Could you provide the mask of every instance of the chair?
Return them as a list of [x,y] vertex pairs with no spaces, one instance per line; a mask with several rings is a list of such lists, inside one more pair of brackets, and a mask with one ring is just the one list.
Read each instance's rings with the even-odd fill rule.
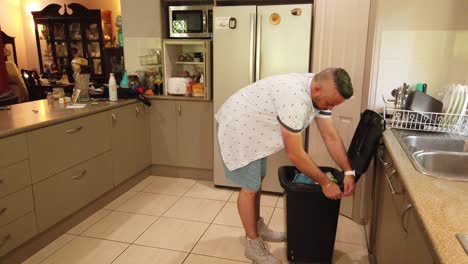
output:
[[44,95],[44,91],[41,86],[41,83],[39,75],[36,70],[26,70],[22,69],[21,71],[21,75],[25,83],[28,90],[29,96],[30,101],[38,100],[47,98],[45,93]]
[[10,61],[6,61],[6,66],[8,78],[8,84],[13,93],[18,97],[18,102],[24,102],[29,100],[29,96],[26,84],[25,83],[19,70],[14,62]]

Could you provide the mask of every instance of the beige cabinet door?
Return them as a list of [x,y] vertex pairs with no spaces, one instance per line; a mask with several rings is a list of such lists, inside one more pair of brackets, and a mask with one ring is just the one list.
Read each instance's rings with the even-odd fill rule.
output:
[[178,158],[178,162],[179,166],[186,167],[206,169],[213,169],[213,108],[211,102],[179,101],[181,102],[176,102],[177,114],[177,134],[178,142],[177,146]]
[[407,213],[404,217],[404,222],[406,227],[407,233],[405,241],[404,250],[401,263],[425,263],[429,264],[435,262],[433,258],[433,253],[429,244],[426,236],[417,218],[415,208],[410,208]]
[[[401,253],[403,249],[404,242],[404,235],[402,229],[400,213],[395,206],[392,193],[390,192],[389,187],[384,174],[376,175],[378,183],[377,187],[378,189],[377,209],[375,225],[375,254],[377,259],[377,263],[381,264],[405,263],[401,261]],[[380,169],[377,171],[385,171]]]
[[116,185],[131,177],[136,172],[135,153],[135,141],[136,135],[134,135],[135,124],[136,124],[135,104],[130,105],[114,109],[108,112],[110,116],[108,117],[112,119],[112,148],[113,164],[114,184]]
[[134,106],[134,111],[136,115],[135,138],[135,147],[136,169],[135,173],[136,173],[144,169],[151,164],[150,124],[150,116],[151,108],[148,107],[141,103],[139,103]]
[[150,121],[151,143],[152,163],[161,165],[178,166],[177,157],[177,111],[175,102],[171,100],[154,100],[152,101]]

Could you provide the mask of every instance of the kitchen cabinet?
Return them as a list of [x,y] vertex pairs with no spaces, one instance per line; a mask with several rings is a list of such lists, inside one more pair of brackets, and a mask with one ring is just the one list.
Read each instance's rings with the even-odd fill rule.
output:
[[151,113],[151,128],[152,160],[152,164],[205,169],[213,169],[213,111],[211,102],[182,101],[176,100],[158,100],[153,102]]
[[377,167],[377,194],[378,192],[375,226],[375,243],[373,246],[375,256],[378,264],[393,263],[434,263],[431,250],[426,238],[423,230],[418,221],[418,217],[408,196],[396,170],[392,166],[392,162],[387,152],[379,153],[379,161]]
[[85,161],[102,153],[111,149],[111,140],[109,136],[111,121],[104,112],[72,120],[32,131],[27,134],[31,172],[33,183],[38,182],[54,175],[77,164]]
[[150,165],[151,161],[150,145],[148,143],[149,139],[149,120],[150,110],[146,107],[138,103],[110,110],[109,114],[112,121],[112,148],[113,164],[114,184],[117,185],[124,181],[143,169]]
[[[190,95],[207,101],[211,100],[211,40],[192,40],[194,39],[180,40],[168,39],[163,41],[163,67],[164,71],[163,75],[165,79],[164,88],[164,95]],[[186,85],[180,86],[179,83],[184,81],[180,77],[183,72],[187,73],[187,77],[193,81],[192,90],[186,88]]]
[[112,157],[109,151],[102,154],[83,163],[66,170],[45,180],[33,185],[35,207],[37,216],[37,222],[39,233],[68,216],[75,212],[107,191],[113,188],[112,169]]

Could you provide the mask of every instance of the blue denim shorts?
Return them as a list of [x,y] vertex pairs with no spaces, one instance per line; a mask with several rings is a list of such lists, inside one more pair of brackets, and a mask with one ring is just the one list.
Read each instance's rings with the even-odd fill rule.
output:
[[261,159],[253,161],[245,166],[232,171],[227,168],[223,161],[224,172],[227,179],[239,185],[243,188],[250,189],[248,190],[256,191],[260,190],[261,186],[262,179],[266,174],[266,157]]

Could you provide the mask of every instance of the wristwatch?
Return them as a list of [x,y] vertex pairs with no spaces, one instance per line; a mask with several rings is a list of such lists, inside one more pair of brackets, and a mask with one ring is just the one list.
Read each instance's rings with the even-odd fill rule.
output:
[[356,175],[355,170],[350,170],[352,171],[345,171],[344,173],[345,177],[346,175],[350,175],[354,177],[356,177]]

